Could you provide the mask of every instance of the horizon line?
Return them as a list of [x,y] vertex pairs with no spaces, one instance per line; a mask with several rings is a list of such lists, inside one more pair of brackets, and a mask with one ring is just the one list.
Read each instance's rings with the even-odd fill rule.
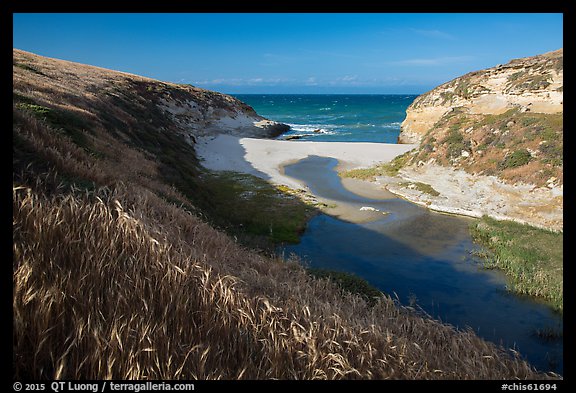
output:
[[221,92],[222,94],[233,95],[237,94],[244,95],[390,95],[417,96],[425,93],[280,93],[276,92],[272,93],[256,93],[252,92],[248,93],[237,93]]

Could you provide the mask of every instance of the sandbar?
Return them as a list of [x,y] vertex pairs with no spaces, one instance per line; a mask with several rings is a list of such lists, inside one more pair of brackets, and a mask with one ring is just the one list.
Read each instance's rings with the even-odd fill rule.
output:
[[300,160],[310,156],[331,157],[339,161],[338,170],[345,170],[370,167],[380,163],[388,162],[400,155],[418,146],[414,144],[401,144],[350,142],[333,142],[291,141],[251,138],[245,138],[224,134],[199,139],[196,148],[196,152],[205,168],[216,171],[233,171],[255,175],[277,185],[283,185],[297,189],[307,187],[300,181],[283,174],[283,166]]

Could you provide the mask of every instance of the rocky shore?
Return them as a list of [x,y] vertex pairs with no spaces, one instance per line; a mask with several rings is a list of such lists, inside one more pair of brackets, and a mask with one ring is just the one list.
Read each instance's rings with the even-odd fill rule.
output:
[[[462,170],[432,164],[419,167],[408,167],[400,170],[397,176],[377,176],[375,183],[379,186],[405,199],[436,211],[473,217],[481,217],[485,215],[501,220],[509,220],[555,231],[563,231],[563,186],[537,187],[530,184],[508,184],[494,176],[472,175]],[[425,184],[431,186],[432,192],[420,190],[419,184]]]

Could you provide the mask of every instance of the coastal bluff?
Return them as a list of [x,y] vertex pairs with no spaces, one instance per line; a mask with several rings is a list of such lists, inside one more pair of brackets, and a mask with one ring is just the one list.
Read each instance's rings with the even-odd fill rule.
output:
[[[563,227],[563,48],[542,55],[512,60],[506,64],[466,74],[442,85],[416,98],[407,109],[398,142],[418,144],[418,147],[403,157],[399,174],[404,183],[387,185],[389,190],[410,200],[440,211],[479,217],[486,214],[494,218],[512,220],[540,227],[561,231]],[[439,195],[432,195],[402,186],[406,181],[429,184]]]
[[511,60],[509,63],[478,71],[474,71],[443,84],[416,98],[406,111],[407,115],[401,126],[401,132],[398,139],[400,143],[418,143],[428,131],[432,129],[437,122],[457,108],[465,113],[485,115],[498,115],[515,108],[522,112],[526,112],[550,114],[563,112],[563,49],[536,56]]
[[[112,126],[118,125],[130,132],[133,128],[142,127],[143,122],[148,126],[155,128],[156,132],[172,132],[180,136],[189,144],[193,145],[198,137],[225,134],[248,137],[269,138],[276,137],[289,129],[288,125],[269,120],[257,114],[251,106],[231,96],[185,84],[179,84],[160,81],[136,75],[73,62],[45,57],[13,48],[13,78],[15,86],[15,100],[24,106],[39,105],[54,111],[72,111],[78,115],[85,115],[90,113],[104,122],[114,119]],[[33,91],[35,96],[29,97],[28,91]]]

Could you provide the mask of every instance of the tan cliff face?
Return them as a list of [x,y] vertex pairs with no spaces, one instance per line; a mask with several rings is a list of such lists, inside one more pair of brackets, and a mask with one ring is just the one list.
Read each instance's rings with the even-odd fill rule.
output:
[[513,60],[506,64],[470,73],[446,83],[418,97],[407,109],[407,116],[402,125],[398,143],[418,143],[435,124],[456,107],[464,113],[475,115],[499,115],[511,109],[518,109],[523,112],[551,114],[563,112],[563,49],[537,56]]

